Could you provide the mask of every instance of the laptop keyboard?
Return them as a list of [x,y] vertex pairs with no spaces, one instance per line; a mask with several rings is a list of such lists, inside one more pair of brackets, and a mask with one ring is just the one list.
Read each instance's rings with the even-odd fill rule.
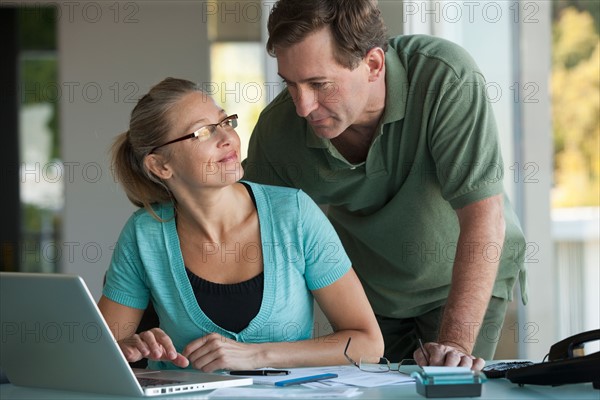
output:
[[142,387],[151,387],[168,385],[182,383],[184,382],[182,381],[165,379],[149,378],[136,377],[138,381]]

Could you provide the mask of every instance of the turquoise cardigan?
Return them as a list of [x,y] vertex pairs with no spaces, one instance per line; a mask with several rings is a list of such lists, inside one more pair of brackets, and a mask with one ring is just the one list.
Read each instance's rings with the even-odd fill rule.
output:
[[[211,321],[199,307],[185,270],[172,204],[155,205],[156,214],[165,222],[156,221],[145,209],[140,209],[129,218],[121,233],[111,261],[103,294],[111,300],[129,307],[145,309],[151,298],[160,320],[160,326],[170,337],[179,353],[190,342],[213,332],[240,342],[272,342],[305,340],[312,337],[313,330],[318,331],[320,327],[313,327],[313,299],[311,291],[330,285],[350,270],[351,264],[333,227],[318,206],[301,190],[263,185],[247,182],[251,186],[257,205],[264,266],[264,291],[261,307],[255,318],[239,333],[227,331]],[[155,369],[175,368],[171,363],[150,362],[149,367]],[[241,256],[248,249],[240,248]]]

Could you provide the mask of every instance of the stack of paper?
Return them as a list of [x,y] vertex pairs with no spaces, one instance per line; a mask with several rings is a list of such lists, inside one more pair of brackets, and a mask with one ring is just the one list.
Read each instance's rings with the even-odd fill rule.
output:
[[314,388],[340,387],[344,386],[361,387],[374,387],[399,384],[414,383],[414,379],[397,371],[392,371],[385,373],[376,373],[363,371],[351,365],[346,365],[342,366],[319,367],[303,368],[295,368],[289,369],[290,374],[283,376],[252,376],[255,385],[277,385],[277,382],[293,380],[293,379],[331,374],[337,375],[337,377],[325,380],[302,384],[302,386]]
[[317,389],[295,388],[247,388],[235,387],[237,388],[224,388],[215,390],[208,395],[208,398],[230,397],[237,398],[305,398],[310,397],[311,399],[320,398],[348,398],[360,395],[361,393],[358,388],[349,388],[345,387],[337,388]]

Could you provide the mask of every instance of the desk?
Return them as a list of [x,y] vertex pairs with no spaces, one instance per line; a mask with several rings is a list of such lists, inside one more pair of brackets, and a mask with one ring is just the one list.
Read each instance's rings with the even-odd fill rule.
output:
[[[483,384],[481,399],[507,400],[536,399],[566,399],[570,400],[587,399],[600,400],[600,390],[593,389],[592,384],[578,384],[553,387],[528,385],[520,387],[504,379],[493,379]],[[19,387],[11,384],[0,384],[0,400],[103,400],[134,399],[100,395]],[[351,399],[426,399],[416,393],[415,384],[396,386],[387,386],[375,388],[360,388],[362,394]],[[151,398],[163,399],[206,399],[210,391]],[[311,399],[311,389],[306,388],[306,399]],[[251,386],[246,390],[253,390]],[[464,398],[472,400],[478,398]],[[283,388],[279,390],[287,390]]]

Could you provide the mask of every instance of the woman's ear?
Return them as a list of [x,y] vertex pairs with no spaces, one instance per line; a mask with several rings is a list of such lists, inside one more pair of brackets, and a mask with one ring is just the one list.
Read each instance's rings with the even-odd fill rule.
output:
[[144,159],[144,165],[147,170],[158,178],[162,180],[168,179],[172,176],[172,172],[170,168],[166,162],[163,157],[157,154],[147,154]]
[[375,47],[368,52],[365,58],[367,65],[369,68],[369,80],[372,82],[377,80],[383,74],[385,63],[385,52],[380,47]]

